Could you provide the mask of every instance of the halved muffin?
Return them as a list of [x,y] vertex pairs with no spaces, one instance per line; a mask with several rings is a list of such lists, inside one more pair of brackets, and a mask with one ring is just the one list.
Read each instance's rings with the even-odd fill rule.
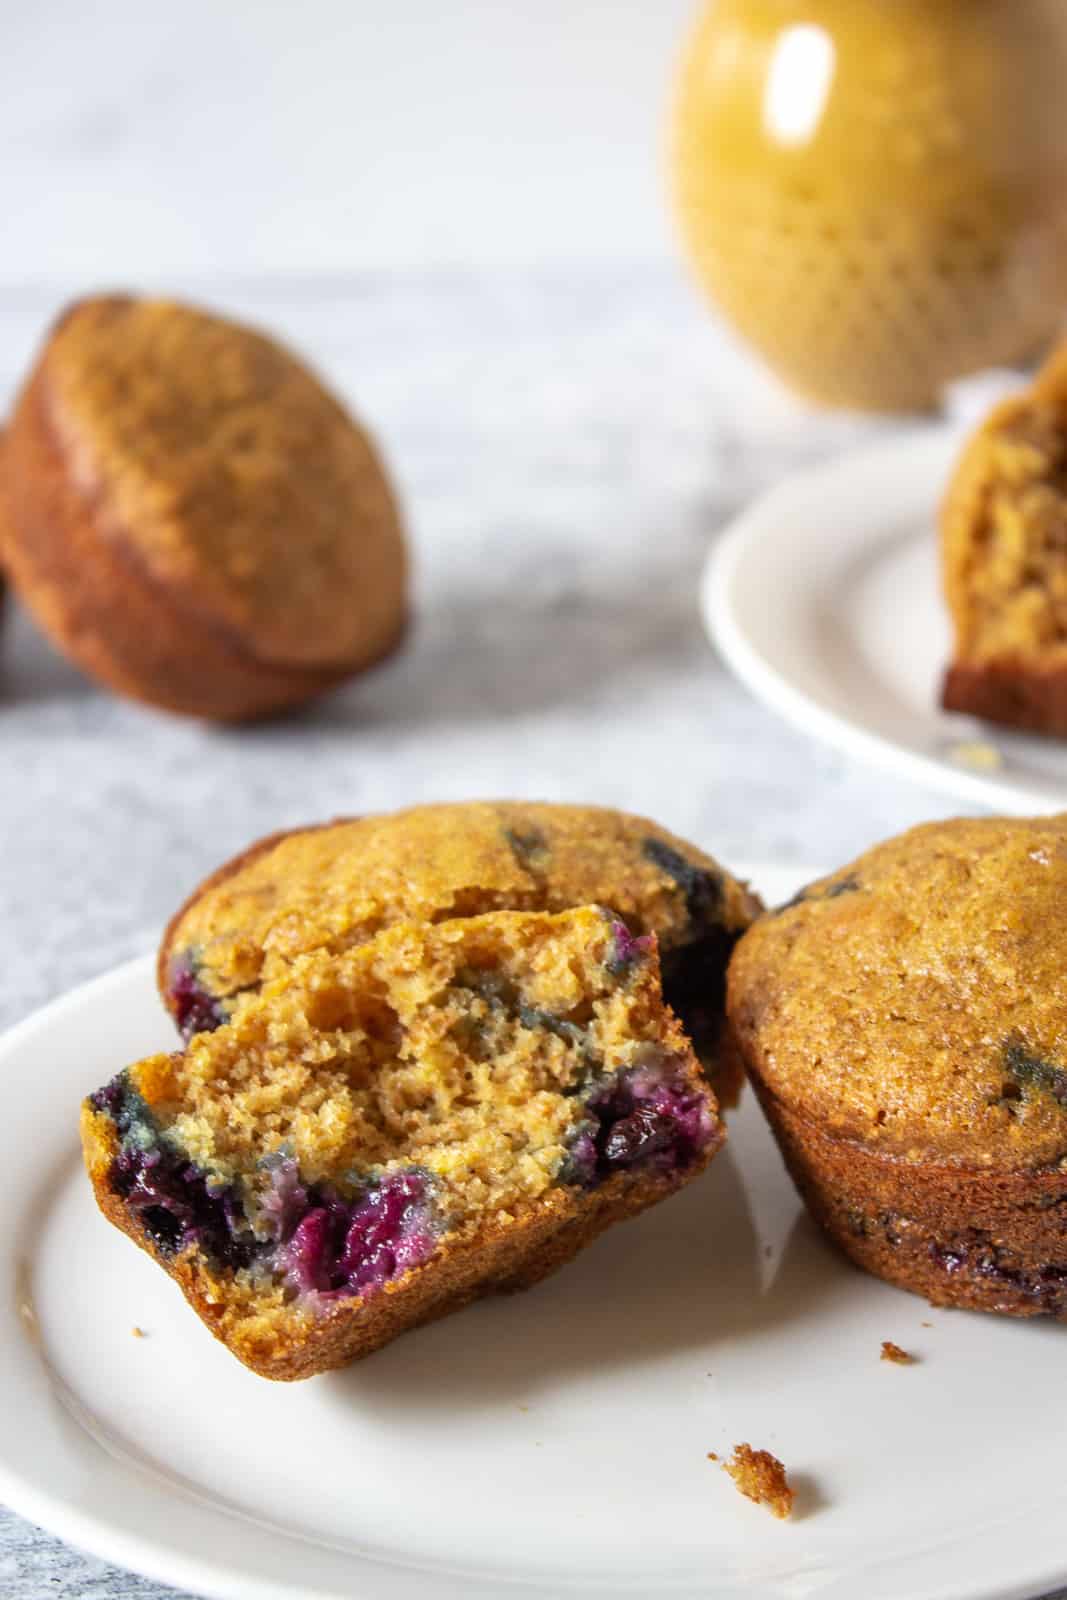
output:
[[526,1287],[567,1262],[601,1230],[665,1197],[703,1169],[724,1137],[715,1099],[676,1020],[663,1004],[655,937],[635,938],[612,913],[588,906],[559,914],[503,912],[431,924],[399,923],[351,950],[303,954],[244,1001],[227,1024],[193,1038],[183,1053],[153,1056],[131,1067],[85,1102],[82,1122],[85,1159],[102,1211],[167,1270],[212,1332],[251,1368],[270,1379],[302,1378],[365,1356],[400,1333],[491,1291]]
[[1026,1316],[1067,1317],[1067,880],[1067,816],[1027,820],[989,818],[932,823],[889,840],[755,924],[738,946],[729,970],[729,1029],[804,1200],[834,1241],[864,1269],[938,1303]]
[[1001,403],[970,440],[955,470],[942,510],[942,561],[944,588],[954,628],[954,656],[945,676],[942,699],[945,709],[969,713],[993,722],[1055,735],[1067,735],[1067,344],[1056,351],[1027,390]]

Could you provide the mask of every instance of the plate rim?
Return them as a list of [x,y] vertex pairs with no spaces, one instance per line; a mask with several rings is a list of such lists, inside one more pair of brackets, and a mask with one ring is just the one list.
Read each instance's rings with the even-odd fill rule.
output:
[[[733,594],[736,577],[766,537],[768,524],[782,519],[795,495],[879,469],[896,460],[902,473],[914,470],[917,457],[937,457],[959,446],[967,431],[957,422],[944,422],[914,429],[795,471],[760,495],[726,523],[707,556],[700,581],[700,606],[706,633],[730,669],[756,698],[800,731],[867,764],[982,809],[1006,810],[1016,815],[1044,814],[1067,808],[1067,784],[1061,800],[1010,778],[967,771],[935,756],[922,754],[832,709],[799,688],[753,642],[737,610]],[[850,548],[855,555],[867,547],[871,536],[858,529]],[[966,742],[966,729],[960,729],[960,743]],[[872,530],[884,539],[885,528]]]

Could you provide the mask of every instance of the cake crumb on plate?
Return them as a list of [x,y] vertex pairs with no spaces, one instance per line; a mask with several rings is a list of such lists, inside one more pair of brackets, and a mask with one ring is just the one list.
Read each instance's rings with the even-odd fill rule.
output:
[[917,1360],[915,1355],[903,1349],[893,1342],[888,1340],[882,1342],[881,1351],[881,1360],[900,1365],[908,1365],[915,1364]]
[[777,1518],[786,1519],[791,1516],[795,1493],[789,1482],[784,1466],[774,1455],[764,1450],[754,1450],[748,1442],[735,1445],[732,1461],[723,1463],[723,1468],[731,1477],[740,1493],[757,1503],[766,1505]]
[[993,772],[1001,770],[1004,763],[1002,754],[997,747],[983,740],[957,742],[948,748],[949,759],[958,767],[975,772]]

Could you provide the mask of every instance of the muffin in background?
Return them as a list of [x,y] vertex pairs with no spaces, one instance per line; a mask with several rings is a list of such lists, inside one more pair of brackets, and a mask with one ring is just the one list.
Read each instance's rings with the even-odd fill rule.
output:
[[1028,389],[1001,402],[967,443],[944,499],[941,520],[943,586],[954,629],[954,654],[945,676],[941,700],[946,709],[973,714],[990,721],[1052,735],[1067,736],[1067,344],[1063,344],[1053,353]]
[[882,844],[756,922],[735,950],[728,976],[728,1027],[798,1188],[814,1217],[846,1255],[865,1270],[936,1303],[1013,1315],[1067,1317],[1067,977],[1067,815],[1029,820],[991,818],[930,823]]
[[266,336],[205,312],[169,301],[115,295],[77,302],[55,324],[16,403],[5,445],[5,514],[0,554],[24,601],[54,643],[92,676],[124,695],[173,711],[226,721],[261,716],[309,699],[380,659],[397,645],[407,617],[407,554],[397,506],[386,473],[366,433],[300,361]]

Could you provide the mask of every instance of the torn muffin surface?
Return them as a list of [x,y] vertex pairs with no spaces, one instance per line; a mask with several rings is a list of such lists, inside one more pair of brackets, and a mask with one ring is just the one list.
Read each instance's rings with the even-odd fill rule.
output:
[[185,1037],[225,1022],[246,996],[281,974],[300,956],[318,949],[340,954],[401,921],[434,923],[502,911],[550,911],[594,904],[610,906],[635,936],[655,933],[659,942],[665,995],[719,1088],[731,1089],[719,1052],[726,968],[733,946],[760,908],[757,898],[709,856],[648,820],[605,808],[503,801],[438,804],[304,828],[260,841],[213,873],[171,920],[160,949],[159,985],[165,1003]]
[[[663,1196],[702,1168],[722,1139],[716,1104],[685,1037],[663,1003],[654,938],[635,938],[612,913],[589,907],[563,913],[501,913],[436,924],[401,924],[340,955],[310,952],[244,1002],[227,1025],[194,1038],[183,1053],[150,1057],[122,1073],[86,1103],[83,1126],[89,1169],[104,1211],[161,1261],[236,1354],[270,1376],[295,1376],[306,1355],[313,1371],[363,1354],[425,1316],[560,1264],[600,1227]],[[390,1294],[411,1301],[411,1318],[377,1317],[374,1304]],[[351,1322],[348,1339],[330,1330],[340,1315]]]

